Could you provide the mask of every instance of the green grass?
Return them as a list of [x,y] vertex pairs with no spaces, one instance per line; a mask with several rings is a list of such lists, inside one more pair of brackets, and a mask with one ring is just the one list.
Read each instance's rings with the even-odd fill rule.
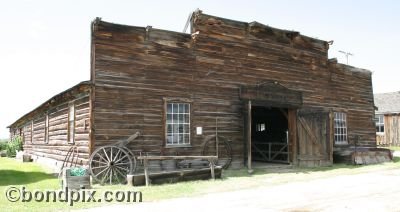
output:
[[[256,169],[253,175],[249,175],[246,170],[228,170],[223,172],[223,178],[215,181],[210,180],[206,181],[198,181],[184,182],[172,184],[156,185],[148,187],[129,187],[121,185],[107,186],[94,185],[94,189],[96,189],[98,194],[107,190],[128,190],[141,191],[143,195],[143,201],[154,201],[171,198],[195,196],[210,193],[252,188],[263,186],[272,186],[291,182],[310,181],[316,179],[327,178],[340,175],[348,175],[369,172],[400,168],[400,157],[396,157],[393,163],[387,163],[378,165],[360,166],[355,166],[340,164],[336,164],[331,167],[308,168],[276,169]],[[9,202],[5,197],[5,189],[10,185],[15,185],[18,187],[24,185],[28,190],[32,191],[36,189],[43,191],[47,189],[56,190],[60,188],[60,184],[59,180],[36,163],[21,163],[9,158],[0,158],[0,208],[10,211],[56,211],[101,206],[101,204],[93,203],[75,203],[73,207],[65,203],[55,202],[46,203],[32,202],[27,203],[17,202]],[[141,204],[139,203],[129,203],[132,204]],[[95,196],[100,198],[100,195]]]
[[400,146],[393,146],[389,147],[383,147],[385,148],[396,151],[400,151]]

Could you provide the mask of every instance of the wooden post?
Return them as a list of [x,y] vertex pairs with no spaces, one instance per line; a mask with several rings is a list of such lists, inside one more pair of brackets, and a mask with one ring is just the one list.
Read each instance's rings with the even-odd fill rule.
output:
[[328,144],[329,150],[329,159],[331,164],[333,164],[333,151],[334,135],[334,114],[332,110],[329,113],[329,140]]
[[218,152],[219,154],[219,148],[218,150],[219,146],[218,148],[219,144],[218,135],[218,118],[216,118],[216,156],[218,157],[219,156]]
[[252,131],[251,133],[252,127],[252,108],[251,100],[249,100],[248,103],[247,107],[248,111],[247,112],[248,116],[247,117],[247,133],[248,151],[248,169],[248,173],[253,173],[252,166],[252,150],[251,143]]
[[143,159],[144,170],[145,178],[146,186],[149,186],[150,182],[149,183],[150,178],[149,180],[148,165],[148,161],[145,157],[145,159]]
[[289,162],[290,162],[293,164],[297,165],[297,156],[298,152],[297,141],[297,116],[296,109],[289,109],[288,112],[288,120],[289,140],[289,153],[291,153],[291,158],[289,158]]
[[215,161],[212,159],[209,160],[210,163],[211,177],[214,181],[215,179]]
[[127,185],[129,186],[133,186],[133,175],[132,174],[128,174],[127,177]]

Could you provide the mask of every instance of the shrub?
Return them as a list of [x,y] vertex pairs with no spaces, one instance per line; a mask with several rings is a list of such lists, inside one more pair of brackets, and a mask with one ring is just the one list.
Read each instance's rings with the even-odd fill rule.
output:
[[8,158],[9,157],[15,157],[16,155],[16,151],[21,151],[22,149],[22,138],[19,136],[15,136],[17,137],[12,138],[12,140],[8,142],[6,148]]
[[0,141],[0,151],[5,150],[6,150],[8,143],[7,145],[7,141]]

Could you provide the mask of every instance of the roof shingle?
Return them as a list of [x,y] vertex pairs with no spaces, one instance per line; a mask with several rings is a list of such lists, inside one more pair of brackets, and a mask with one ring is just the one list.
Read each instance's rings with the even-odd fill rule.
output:
[[378,94],[374,94],[374,102],[378,109],[376,112],[376,113],[381,114],[400,113],[400,91],[396,91],[398,92],[382,93]]

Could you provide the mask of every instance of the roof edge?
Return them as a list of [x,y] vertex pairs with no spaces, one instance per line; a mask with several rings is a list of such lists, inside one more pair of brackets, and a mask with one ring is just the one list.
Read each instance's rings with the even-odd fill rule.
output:
[[71,92],[79,87],[84,86],[90,86],[92,85],[91,81],[82,81],[74,86],[55,95],[37,107],[31,111],[27,113],[19,118],[14,122],[8,126],[7,127],[7,128],[11,128],[12,127],[22,120],[24,119],[30,115],[34,112],[42,108],[44,108],[49,107],[51,102],[59,97],[60,97],[63,95]]

